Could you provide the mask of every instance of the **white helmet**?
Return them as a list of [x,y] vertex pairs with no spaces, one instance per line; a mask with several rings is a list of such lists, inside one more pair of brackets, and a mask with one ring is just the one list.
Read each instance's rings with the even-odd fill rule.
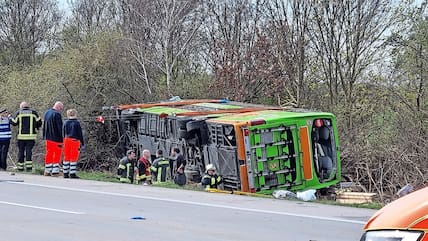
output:
[[206,167],[206,171],[207,171],[211,170],[216,171],[216,169],[214,165],[212,164],[208,164]]

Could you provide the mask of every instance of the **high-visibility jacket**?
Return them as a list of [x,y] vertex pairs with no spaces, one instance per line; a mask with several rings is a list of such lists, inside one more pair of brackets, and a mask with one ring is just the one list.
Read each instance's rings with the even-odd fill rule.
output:
[[207,174],[205,174],[202,179],[201,181],[202,187],[203,185],[206,189],[213,188],[217,188],[219,184],[223,183],[222,182],[222,177],[216,174],[211,175]]
[[15,113],[15,117],[11,119],[11,124],[15,126],[18,126],[18,132],[17,139],[20,140],[35,140],[37,136],[37,131],[42,125],[42,121],[37,112],[27,107],[24,107]]
[[154,182],[165,182],[168,180],[170,180],[170,161],[162,157],[160,157],[153,162],[153,164],[150,169],[152,173],[152,177]]
[[135,161],[133,160],[129,160],[128,157],[121,158],[117,172],[118,177],[121,183],[122,182],[129,183],[133,183],[134,177],[134,173]]
[[7,118],[0,117],[0,141],[9,141],[11,138],[11,134],[12,134],[10,126],[11,120],[10,118],[6,117]]
[[138,174],[137,181],[143,180],[143,181],[148,179],[149,181],[151,177],[150,174],[150,169],[151,165],[149,161],[143,157],[142,156],[139,160],[137,167],[138,167]]

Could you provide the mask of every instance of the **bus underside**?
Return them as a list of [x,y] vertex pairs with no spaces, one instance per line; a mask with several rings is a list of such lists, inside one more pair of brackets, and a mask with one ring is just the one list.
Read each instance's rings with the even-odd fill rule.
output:
[[[160,148],[167,158],[172,147],[179,147],[187,162],[185,172],[189,181],[199,182],[207,164],[212,163],[223,178],[223,188],[227,190],[258,191],[271,191],[278,188],[296,190],[327,187],[338,182],[340,178],[340,163],[338,157],[337,133],[334,132],[333,120],[329,117],[319,117],[315,115],[303,118],[295,118],[289,121],[267,121],[256,123],[250,121],[246,122],[216,121],[218,116],[229,116],[225,114],[221,115],[189,116],[176,114],[177,110],[168,110],[172,113],[160,113],[155,110],[145,111],[131,109],[120,111],[120,131],[122,135],[122,142],[127,149],[134,149],[140,154],[144,149],[148,149],[153,154]],[[301,129],[306,128],[306,132]]]

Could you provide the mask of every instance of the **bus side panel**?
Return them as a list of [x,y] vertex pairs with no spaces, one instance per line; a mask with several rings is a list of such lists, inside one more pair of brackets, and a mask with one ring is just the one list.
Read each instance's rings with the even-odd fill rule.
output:
[[300,127],[299,131],[300,137],[301,142],[300,142],[302,154],[303,179],[308,180],[314,179],[313,178],[312,157],[310,143],[309,135],[307,126],[303,126],[305,127]]
[[247,166],[245,164],[241,164],[243,165],[240,165],[240,175],[241,187],[241,191],[246,192],[250,192],[248,177],[248,173]]

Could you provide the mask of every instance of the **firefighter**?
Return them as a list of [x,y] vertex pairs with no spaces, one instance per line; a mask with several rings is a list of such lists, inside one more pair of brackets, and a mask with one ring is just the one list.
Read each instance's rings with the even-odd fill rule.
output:
[[17,165],[18,171],[23,171],[27,171],[31,172],[33,167],[32,154],[32,150],[34,146],[37,135],[37,131],[42,125],[42,121],[38,114],[35,110],[31,109],[29,103],[25,102],[20,102],[20,109],[15,113],[14,117],[11,122],[11,124],[18,127],[17,141],[18,149],[18,161]]
[[157,159],[155,159],[150,169],[151,169],[152,177],[154,182],[163,183],[170,179],[170,165],[169,160],[163,157],[163,151],[161,150],[157,150],[156,155]]
[[127,183],[133,183],[134,179],[134,173],[136,161],[136,155],[134,150],[128,150],[125,157],[121,159],[119,165],[117,173],[120,182]]
[[213,164],[208,164],[206,167],[206,173],[203,177],[201,181],[202,186],[206,189],[214,188],[215,190],[218,186],[218,185],[222,183],[222,179],[221,176],[220,176],[215,173],[216,171],[216,169]]
[[136,182],[138,183],[141,181],[145,182],[144,183],[143,185],[149,185],[150,183],[151,178],[150,171],[151,164],[150,161],[151,154],[149,150],[143,150],[141,158],[139,159],[138,166],[138,174],[136,178]]
[[80,123],[77,119],[77,111],[74,109],[70,109],[66,111],[68,119],[64,123],[63,129],[64,139],[64,149],[63,172],[64,178],[80,178],[76,175],[77,169],[77,161],[79,157],[81,147],[84,150],[84,142],[83,138],[82,129]]
[[51,109],[47,110],[44,116],[43,129],[43,137],[45,141],[46,146],[45,163],[45,169],[44,176],[59,176],[59,164],[61,159],[63,140],[63,124],[62,117],[61,113],[64,107],[62,102],[57,101]]

